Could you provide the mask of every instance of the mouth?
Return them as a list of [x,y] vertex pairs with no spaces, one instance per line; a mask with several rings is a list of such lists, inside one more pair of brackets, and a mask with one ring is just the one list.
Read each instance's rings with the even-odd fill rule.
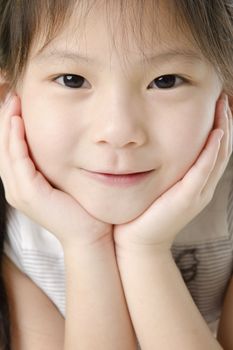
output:
[[154,169],[146,171],[140,172],[128,172],[118,173],[100,172],[96,172],[83,169],[82,169],[88,177],[89,177],[95,180],[103,183],[107,185],[116,186],[126,186],[135,185],[147,178],[153,171],[154,173]]

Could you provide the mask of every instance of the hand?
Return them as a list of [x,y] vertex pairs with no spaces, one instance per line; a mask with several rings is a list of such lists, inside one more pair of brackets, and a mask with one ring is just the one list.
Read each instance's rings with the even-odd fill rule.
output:
[[[152,204],[145,212],[134,220],[128,223],[114,226],[113,232],[116,249],[120,249],[145,250],[149,251],[155,248],[161,248],[166,250],[170,248],[175,237],[183,227],[187,224],[211,201],[216,187],[226,167],[232,152],[232,115],[228,104],[222,97],[217,103],[214,129],[210,133],[205,146],[195,163],[182,179],[175,184],[157,199]],[[224,131],[224,135],[221,141],[222,130]]]
[[0,175],[4,186],[6,198],[9,204],[22,212],[55,235],[63,246],[67,244],[79,243],[83,245],[89,245],[104,240],[112,239],[112,225],[107,224],[99,221],[86,212],[76,200],[66,193],[52,187],[43,174],[38,171],[29,155],[28,148],[25,138],[24,124],[20,114],[20,99],[16,96],[12,96],[9,100],[5,102],[0,111]]

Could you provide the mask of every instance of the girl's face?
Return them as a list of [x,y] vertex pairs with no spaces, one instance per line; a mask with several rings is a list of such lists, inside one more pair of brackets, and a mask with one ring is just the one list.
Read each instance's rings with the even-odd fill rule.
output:
[[[112,40],[108,30],[103,11],[95,5],[86,19],[85,31],[75,31],[75,15],[68,26],[40,53],[35,48],[28,63],[26,71],[17,91],[22,101],[22,111],[30,153],[37,167],[53,186],[70,194],[93,216],[103,221],[114,224],[120,224],[134,219],[147,209],[162,193],[183,177],[199,155],[213,126],[216,102],[221,92],[222,87],[216,73],[203,57],[195,46],[173,28],[169,31],[169,23],[166,16],[161,16],[159,21],[160,35],[155,41],[153,46],[146,45],[146,55],[153,57],[149,62],[142,62],[143,57],[133,37],[129,34],[129,44],[127,48],[111,46]],[[153,170],[141,179],[120,177],[119,174],[142,172]],[[91,177],[89,171],[103,173],[117,174],[119,176],[102,178],[97,176]]]

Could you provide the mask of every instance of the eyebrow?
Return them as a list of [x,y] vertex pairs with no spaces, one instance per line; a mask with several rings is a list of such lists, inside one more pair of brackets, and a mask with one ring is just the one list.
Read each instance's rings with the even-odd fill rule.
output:
[[[158,54],[155,54],[150,56],[146,56],[141,60],[136,63],[142,64],[146,63],[147,64],[160,64],[163,62],[169,62],[173,60],[178,59],[185,61],[188,63],[199,63],[203,62],[204,58],[203,56],[195,51],[190,49],[178,48],[173,48]],[[87,63],[100,66],[103,65],[97,58],[92,57],[88,57],[77,52],[68,50],[59,49],[55,49],[50,51],[43,51],[32,58],[39,62],[41,61],[59,59],[63,59],[72,61],[76,63]]]

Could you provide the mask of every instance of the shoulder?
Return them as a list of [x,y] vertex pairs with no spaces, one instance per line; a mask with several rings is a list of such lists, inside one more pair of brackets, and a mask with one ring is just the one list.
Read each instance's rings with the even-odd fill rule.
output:
[[3,262],[3,275],[9,301],[11,322],[11,328],[13,345],[13,349],[22,350],[36,349],[45,350],[49,349],[54,350],[63,349],[64,331],[64,319],[54,304],[32,280],[22,272],[4,255]]

